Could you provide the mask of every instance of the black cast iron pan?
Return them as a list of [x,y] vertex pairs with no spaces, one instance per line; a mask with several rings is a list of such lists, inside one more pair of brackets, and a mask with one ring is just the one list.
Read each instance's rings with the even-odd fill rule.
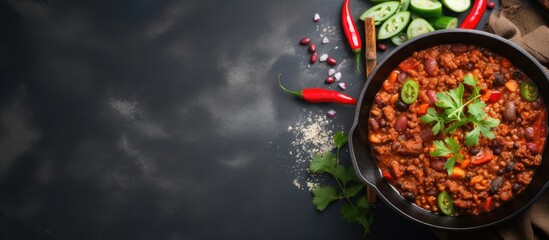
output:
[[361,180],[375,190],[381,200],[399,214],[412,221],[435,229],[453,231],[469,231],[493,226],[499,224],[516,216],[525,210],[538,199],[543,192],[549,187],[549,151],[547,146],[542,156],[544,160],[537,170],[530,184],[521,194],[505,204],[489,212],[473,216],[464,216],[452,217],[435,214],[422,209],[401,197],[382,177],[374,159],[368,139],[368,119],[371,105],[384,80],[399,63],[410,56],[416,51],[442,44],[459,43],[476,45],[487,48],[511,60],[512,63],[528,75],[539,87],[541,96],[546,100],[546,109],[549,98],[549,76],[542,66],[530,55],[515,44],[501,37],[481,31],[471,30],[454,29],[433,32],[425,34],[408,41],[396,48],[384,59],[379,63],[366,82],[357,106],[353,125],[349,138],[349,145],[355,170]]

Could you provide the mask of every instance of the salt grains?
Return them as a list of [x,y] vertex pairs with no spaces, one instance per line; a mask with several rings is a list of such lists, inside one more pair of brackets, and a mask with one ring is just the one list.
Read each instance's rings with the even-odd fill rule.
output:
[[315,186],[318,181],[320,176],[314,176],[308,173],[308,169],[311,161],[314,155],[329,151],[331,151],[334,147],[332,139],[334,126],[331,124],[332,120],[327,117],[324,111],[314,112],[307,112],[288,127],[288,131],[292,133],[295,137],[291,144],[290,150],[289,154],[295,159],[295,163],[290,168],[290,172],[294,174],[295,178],[292,183],[297,188],[302,190],[306,189],[310,190]]

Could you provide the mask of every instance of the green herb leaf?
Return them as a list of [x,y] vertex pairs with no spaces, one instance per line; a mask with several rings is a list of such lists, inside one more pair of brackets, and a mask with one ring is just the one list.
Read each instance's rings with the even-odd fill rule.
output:
[[477,87],[478,81],[477,79],[472,76],[472,74],[468,74],[463,77],[463,83],[474,87]]
[[339,149],[341,149],[346,143],[347,145],[348,139],[348,133],[345,133],[341,131],[337,131],[333,137],[333,139],[335,146]]
[[440,157],[444,157],[450,156],[445,163],[444,168],[448,171],[448,175],[452,175],[451,174],[455,165],[456,161],[460,161],[463,160],[463,156],[459,152],[461,148],[458,142],[452,138],[445,138],[444,141],[438,140],[433,142],[435,149],[431,152],[431,156]]
[[338,165],[336,168],[336,170],[334,176],[340,180],[343,186],[344,186],[349,182],[360,182],[355,172],[353,167],[346,167],[342,165]]
[[364,185],[360,184],[355,184],[349,187],[344,188],[343,191],[344,195],[348,197],[353,197],[362,190],[364,189]]
[[338,196],[337,191],[331,186],[316,186],[312,191],[313,197],[312,204],[316,206],[317,210],[322,211],[324,211],[329,204],[339,199]]
[[360,197],[354,206],[350,203],[347,203],[341,206],[340,211],[341,216],[349,223],[357,222],[363,227],[365,231],[365,235],[369,234],[371,226],[373,223],[373,215],[369,214],[369,212],[372,206],[369,204],[364,196]]
[[327,152],[320,154],[316,154],[314,155],[310,165],[309,170],[313,173],[329,173],[334,174],[336,169],[337,162],[337,158],[336,157],[333,153],[329,152]]
[[446,146],[443,141],[439,140],[434,140],[433,143],[435,147],[434,151],[431,152],[430,155],[436,157],[443,157],[448,155],[452,153],[452,151],[447,147]]

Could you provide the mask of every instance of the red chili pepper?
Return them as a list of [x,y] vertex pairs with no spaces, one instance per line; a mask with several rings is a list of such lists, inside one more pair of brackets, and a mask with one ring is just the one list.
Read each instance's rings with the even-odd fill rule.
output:
[[459,27],[459,28],[470,29],[475,29],[483,16],[486,9],[487,4],[487,0],[475,0],[475,2],[472,8],[469,13],[463,21]]
[[546,110],[542,110],[540,114],[533,124],[533,127],[537,136],[536,136],[534,141],[536,144],[537,149],[537,153],[541,154],[543,151],[544,144],[546,139],[546,133],[547,129],[546,118],[547,113]]
[[342,26],[346,37],[351,49],[355,53],[356,59],[356,63],[357,71],[361,72],[360,71],[360,58],[362,47],[362,41],[357,27],[353,19],[350,8],[350,0],[345,0],[343,4],[341,17],[342,19]]
[[327,102],[346,104],[356,105],[357,100],[350,96],[337,91],[327,89],[317,88],[307,88],[300,91],[291,91],[285,88],[280,82],[280,74],[278,77],[278,83],[280,88],[287,93],[291,94],[304,100],[309,102],[316,103],[329,103]]

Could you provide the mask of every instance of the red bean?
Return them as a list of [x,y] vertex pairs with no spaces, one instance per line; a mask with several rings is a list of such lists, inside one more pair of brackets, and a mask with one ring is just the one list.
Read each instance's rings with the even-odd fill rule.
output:
[[399,133],[403,133],[407,128],[408,120],[406,116],[404,115],[402,115],[395,120],[394,129]]
[[378,43],[377,46],[378,49],[382,51],[386,51],[387,50],[387,46],[386,45],[382,43]]
[[526,142],[527,149],[533,153],[537,153],[537,145],[535,143],[529,142],[527,144]]
[[487,8],[489,9],[493,9],[495,6],[495,2],[491,1],[487,4]]
[[430,89],[426,91],[426,94],[429,99],[429,103],[431,106],[435,106],[435,105],[437,101],[437,99],[436,92],[433,90]]
[[443,172],[445,171],[444,167],[445,163],[445,161],[441,160],[435,160],[430,162],[432,163],[430,164],[431,168],[434,168],[432,169],[438,172]]
[[316,51],[316,45],[314,43],[310,43],[309,46],[309,48],[308,48],[311,53],[317,52]]
[[379,129],[379,125],[375,118],[369,118],[368,123],[369,121],[369,125],[372,131],[377,132]]
[[317,53],[313,53],[310,58],[310,63],[314,63],[318,60],[318,56]]
[[428,143],[432,142],[435,136],[434,135],[430,126],[427,126],[423,128],[420,133],[420,137],[424,143]]
[[527,140],[529,141],[534,140],[535,134],[535,132],[533,128],[531,127],[527,127],[525,130],[524,135],[526,139]]
[[329,76],[325,79],[325,83],[330,84],[334,82],[335,82],[335,78],[333,76]]
[[302,45],[306,45],[310,43],[311,41],[311,39],[307,37],[306,37],[302,39],[301,39],[299,43]]
[[426,73],[430,75],[430,76],[434,76],[438,75],[439,70],[438,65],[435,59],[433,58],[427,57],[429,58],[425,58],[423,62]]
[[332,66],[337,64],[336,60],[334,58],[330,57],[328,57],[326,61],[329,65],[333,65]]
[[402,71],[397,75],[397,81],[398,83],[402,83],[408,78],[408,74],[406,72]]
[[506,100],[504,104],[503,117],[504,120],[507,121],[511,122],[515,120],[516,119],[517,111],[516,106],[513,101]]
[[466,45],[462,44],[455,44],[457,45],[452,45],[452,47],[450,49],[453,53],[460,54],[467,52],[468,49]]

